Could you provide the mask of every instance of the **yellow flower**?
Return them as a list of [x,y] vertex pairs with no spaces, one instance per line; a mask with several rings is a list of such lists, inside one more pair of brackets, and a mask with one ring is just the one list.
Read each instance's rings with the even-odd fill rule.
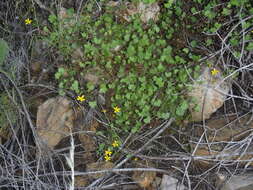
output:
[[105,151],[105,156],[111,156],[112,155],[112,151],[108,150]]
[[114,113],[119,113],[121,109],[117,106],[116,106],[112,109],[114,109]]
[[105,109],[103,109],[102,112],[105,113],[108,111]]
[[32,20],[28,18],[26,19],[25,20],[25,24],[27,25],[32,23]]
[[138,159],[138,157],[136,157],[135,156],[134,161],[137,161]]
[[79,95],[76,99],[81,102],[85,101],[84,95],[80,96]]
[[220,71],[214,68],[211,72],[212,75],[214,76],[218,74],[219,72]]
[[107,155],[104,156],[104,157],[106,161],[110,161],[111,159],[111,157]]
[[106,161],[112,160],[111,159],[112,151],[108,150],[105,151],[105,156],[104,157]]
[[115,140],[112,144],[113,147],[118,147],[119,146],[119,142]]

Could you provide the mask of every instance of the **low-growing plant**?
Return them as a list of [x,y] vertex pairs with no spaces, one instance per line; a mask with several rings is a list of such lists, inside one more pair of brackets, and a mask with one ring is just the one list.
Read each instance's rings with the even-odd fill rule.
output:
[[[44,29],[48,34],[47,39],[49,43],[58,49],[60,53],[64,56],[67,63],[72,63],[59,68],[55,75],[55,79],[59,82],[60,94],[66,89],[74,91],[77,94],[91,94],[96,89],[107,96],[106,108],[111,112],[105,113],[110,117],[111,121],[110,125],[112,138],[117,138],[120,133],[139,131],[140,127],[146,125],[150,125],[153,121],[161,119],[167,119],[171,117],[181,120],[187,116],[188,104],[185,94],[189,80],[189,76],[194,73],[194,68],[190,67],[201,57],[190,52],[188,48],[181,49],[173,47],[172,42],[176,29],[172,26],[179,26],[178,20],[172,20],[174,15],[172,11],[163,14],[157,23],[151,21],[147,24],[143,24],[138,15],[133,16],[130,22],[118,20],[111,8],[107,8],[99,17],[94,18],[92,14],[80,14],[79,20],[76,23],[76,17],[72,11],[67,11],[67,15],[65,19],[60,18],[55,15],[50,15],[51,28]],[[88,82],[84,83],[80,80],[90,69],[98,67],[103,71],[99,86]],[[78,59],[73,58],[73,55],[78,48],[84,54]],[[97,103],[93,100],[88,103],[92,107],[96,107]],[[114,108],[119,108],[116,112]],[[177,12],[182,10],[178,8]]]
[[[9,98],[7,93],[3,92],[1,92],[0,95],[0,103],[1,101],[0,110],[0,137],[7,138],[10,132],[10,130],[9,126],[14,124],[17,120],[17,113],[15,109],[15,107],[13,103]],[[11,125],[10,123],[11,121]]]
[[5,59],[8,54],[9,50],[9,47],[6,41],[2,39],[0,39],[0,69]]

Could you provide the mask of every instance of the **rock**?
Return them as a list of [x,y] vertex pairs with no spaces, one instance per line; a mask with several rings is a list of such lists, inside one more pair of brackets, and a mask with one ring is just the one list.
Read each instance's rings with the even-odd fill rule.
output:
[[105,105],[106,103],[105,95],[101,93],[99,93],[98,96],[97,100],[100,105]]
[[113,53],[114,52],[117,52],[122,49],[122,46],[120,45],[115,46],[117,47],[112,48]]
[[[122,10],[123,11],[118,11],[117,15],[121,17],[128,22],[130,22],[133,15],[139,14],[140,16],[141,21],[144,23],[148,23],[150,20],[157,21],[159,16],[160,8],[157,2],[153,3],[150,3],[146,4],[142,2],[137,3],[125,2],[123,3],[123,7],[127,7]],[[109,1],[107,5],[108,6],[112,7],[116,7],[120,5],[120,3],[111,1]]]
[[106,5],[110,7],[115,7],[119,5],[119,1],[109,1]]
[[35,61],[31,63],[31,71],[34,73],[38,73],[43,70],[42,69],[43,62],[39,61]]
[[163,176],[160,188],[162,190],[185,190],[187,189],[184,185],[180,184],[179,183],[177,179],[167,175],[163,175]]
[[221,190],[252,190],[253,188],[253,174],[243,174],[241,175],[235,175],[233,176],[229,179],[227,181],[223,187],[222,186]]
[[155,180],[156,174],[155,172],[136,171],[135,171],[133,176],[132,177],[133,180],[138,183],[140,187],[145,188],[149,188],[153,182],[154,178]]
[[74,178],[75,182],[75,188],[82,187],[86,187],[89,183],[89,178],[88,180],[87,176],[75,176],[75,180]]
[[85,152],[83,156],[86,164],[89,163],[95,162],[95,157],[94,153],[96,152],[97,148],[96,142],[92,134],[82,133],[82,131],[85,132],[89,131],[94,133],[95,135],[96,129],[99,125],[99,124],[96,120],[92,120],[91,123],[87,124],[84,128],[83,126],[81,131],[79,131],[79,139],[81,143],[83,148],[84,148]]
[[160,177],[156,177],[153,181],[151,185],[152,188],[150,189],[155,190],[159,189],[159,188],[161,184],[162,178]]
[[99,80],[99,77],[97,75],[90,73],[86,73],[84,77],[85,80],[92,83],[93,85],[97,85]]
[[131,185],[125,185],[121,187],[121,190],[139,190],[139,186],[132,184],[134,185],[129,184]]
[[147,4],[140,2],[137,6],[137,8],[138,12],[136,12],[141,14],[141,20],[145,23],[146,23],[150,20],[158,21],[156,20],[158,20],[158,16],[159,14],[160,8],[157,2],[149,4]]
[[[111,169],[115,166],[114,165],[112,162],[108,162],[102,161],[104,162],[96,162],[88,164],[86,169],[88,169],[85,171],[89,172],[94,171],[99,171],[104,170]],[[106,174],[104,173],[99,173],[90,175],[89,176],[95,179],[102,177]]]
[[70,17],[68,16],[66,8],[62,7],[61,6],[58,14],[58,18],[61,20],[68,18]]
[[36,125],[37,127],[37,132],[38,136],[40,139],[38,145],[42,148],[46,146],[47,148],[52,149],[66,136],[69,135],[70,129],[74,128],[73,127],[74,113],[72,109],[71,102],[67,98],[61,97],[57,97],[55,98],[51,98],[45,102],[38,108]]
[[109,73],[105,73],[105,71],[98,67],[94,67],[89,69],[84,73],[83,79],[82,77],[81,80],[81,84],[79,85],[86,85],[88,82],[94,85],[95,86],[99,85],[102,80],[103,82],[103,79],[108,80],[109,76]]
[[[253,127],[253,122],[251,118],[251,114],[247,114],[237,118],[237,115],[224,117],[225,118],[212,119],[206,122],[205,127],[195,127],[196,134],[192,136],[196,139],[198,139],[205,133],[207,138],[205,138],[208,142],[204,144],[199,144],[197,149],[194,155],[200,157],[204,158],[208,156],[209,157],[208,161],[203,159],[204,160],[197,160],[200,164],[204,168],[212,166],[216,162],[212,162],[212,159],[216,159],[225,161],[228,160],[240,160],[239,165],[243,165],[247,164],[253,167],[253,163],[246,160],[251,160],[253,156],[251,153],[253,149],[250,145],[247,149],[240,148],[241,145],[236,146],[236,142],[244,140],[251,135]],[[197,144],[192,144],[192,150],[194,150]],[[230,144],[232,140],[233,144]]]
[[[190,106],[189,106],[192,116],[192,121],[200,121],[204,120],[209,119],[212,113],[216,112],[218,108],[220,108],[223,104],[225,100],[230,89],[231,84],[225,81],[223,81],[224,77],[223,79],[220,69],[216,68],[219,71],[216,76],[212,76],[211,73],[211,69],[207,67],[203,67],[201,73],[202,73],[199,77],[194,83],[191,90],[188,92],[188,96],[191,100]],[[202,115],[203,113],[203,117],[202,119]],[[197,111],[196,109],[197,106]]]
[[83,59],[84,55],[82,50],[79,46],[79,48],[75,48],[75,49],[71,55],[72,61],[73,63],[78,62],[79,62]]
[[60,7],[60,11],[58,13],[58,17],[61,22],[61,27],[65,28],[72,27],[76,24],[76,15],[77,14],[68,12],[66,8],[62,7]]
[[[155,180],[156,176],[156,172],[151,171],[145,172],[147,171],[134,171],[133,176],[132,174],[132,179],[139,184],[140,187],[145,188],[150,188],[152,184]],[[140,162],[136,163],[136,167],[152,167],[153,164],[151,163],[146,163],[139,161]]]
[[[208,137],[209,142],[211,142],[232,141],[230,140],[236,141],[240,140],[246,137],[246,136],[250,134],[244,131],[246,131],[253,128],[253,121],[251,121],[251,115],[249,114],[236,118],[238,117],[236,115],[232,116],[229,116],[224,118],[212,119],[206,122],[207,129],[206,130]],[[199,134],[203,132],[204,131],[200,130]]]

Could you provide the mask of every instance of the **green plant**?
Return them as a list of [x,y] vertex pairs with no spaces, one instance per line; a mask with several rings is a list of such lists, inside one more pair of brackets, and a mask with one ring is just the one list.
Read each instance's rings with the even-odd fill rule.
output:
[[13,103],[9,98],[7,93],[2,92],[1,94],[0,92],[0,103],[1,101],[0,110],[0,136],[4,136],[6,139],[6,136],[4,135],[8,134],[9,128],[9,122],[15,123],[17,120],[17,113],[15,109],[15,105]]
[[[53,45],[58,48],[59,52],[65,57],[66,61],[72,63],[59,68],[55,75],[55,79],[59,82],[59,87],[62,91],[67,88],[78,94],[81,92],[89,93],[92,97],[92,93],[95,89],[109,97],[106,102],[108,110],[112,110],[112,108],[119,107],[120,111],[107,113],[111,121],[109,134],[117,139],[119,133],[134,132],[139,131],[140,127],[146,125],[150,125],[152,121],[174,117],[179,120],[187,116],[188,102],[185,97],[186,86],[189,82],[189,77],[193,72],[195,68],[186,70],[194,61],[198,61],[200,56],[190,52],[188,48],[179,49],[172,46],[171,40],[174,40],[175,32],[173,25],[179,26],[179,20],[172,21],[173,13],[169,11],[163,14],[160,21],[156,23],[152,22],[145,26],[141,21],[138,15],[133,16],[131,22],[115,21],[115,15],[112,9],[108,8],[98,17],[94,20],[90,13],[80,15],[80,19],[76,24],[73,12],[67,12],[68,16],[63,20],[54,15],[50,15],[49,19],[52,24],[51,28],[47,28],[48,35],[47,40]],[[77,79],[88,73],[89,69],[98,67],[102,70],[101,77],[101,81],[97,86],[90,82],[83,83]],[[175,15],[180,14],[182,10],[176,4],[172,6],[172,1],[168,1],[169,5],[165,5],[170,9],[175,9]],[[79,59],[73,61],[72,55],[77,49],[81,49],[83,56]],[[97,102],[89,98],[89,106],[93,107],[97,107]]]
[[5,59],[8,54],[9,50],[9,47],[5,40],[1,39],[0,40],[0,67],[1,67]]
[[78,94],[82,91],[80,91],[79,82],[73,77],[76,76],[76,71],[72,69],[73,70],[62,68],[64,67],[61,67],[57,69],[59,70],[55,73],[55,79],[58,80],[59,80],[59,94],[61,95],[65,95],[65,93],[64,91],[69,89],[73,91],[77,94]]

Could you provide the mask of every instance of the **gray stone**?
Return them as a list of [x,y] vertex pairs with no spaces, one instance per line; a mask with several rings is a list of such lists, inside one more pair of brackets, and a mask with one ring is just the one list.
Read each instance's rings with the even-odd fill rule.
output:
[[243,174],[245,175],[240,175],[232,176],[221,189],[222,190],[252,190],[253,188],[253,174]]
[[178,180],[177,179],[167,175],[163,175],[163,176],[160,189],[163,190],[187,190],[187,189],[184,185],[180,184]]

